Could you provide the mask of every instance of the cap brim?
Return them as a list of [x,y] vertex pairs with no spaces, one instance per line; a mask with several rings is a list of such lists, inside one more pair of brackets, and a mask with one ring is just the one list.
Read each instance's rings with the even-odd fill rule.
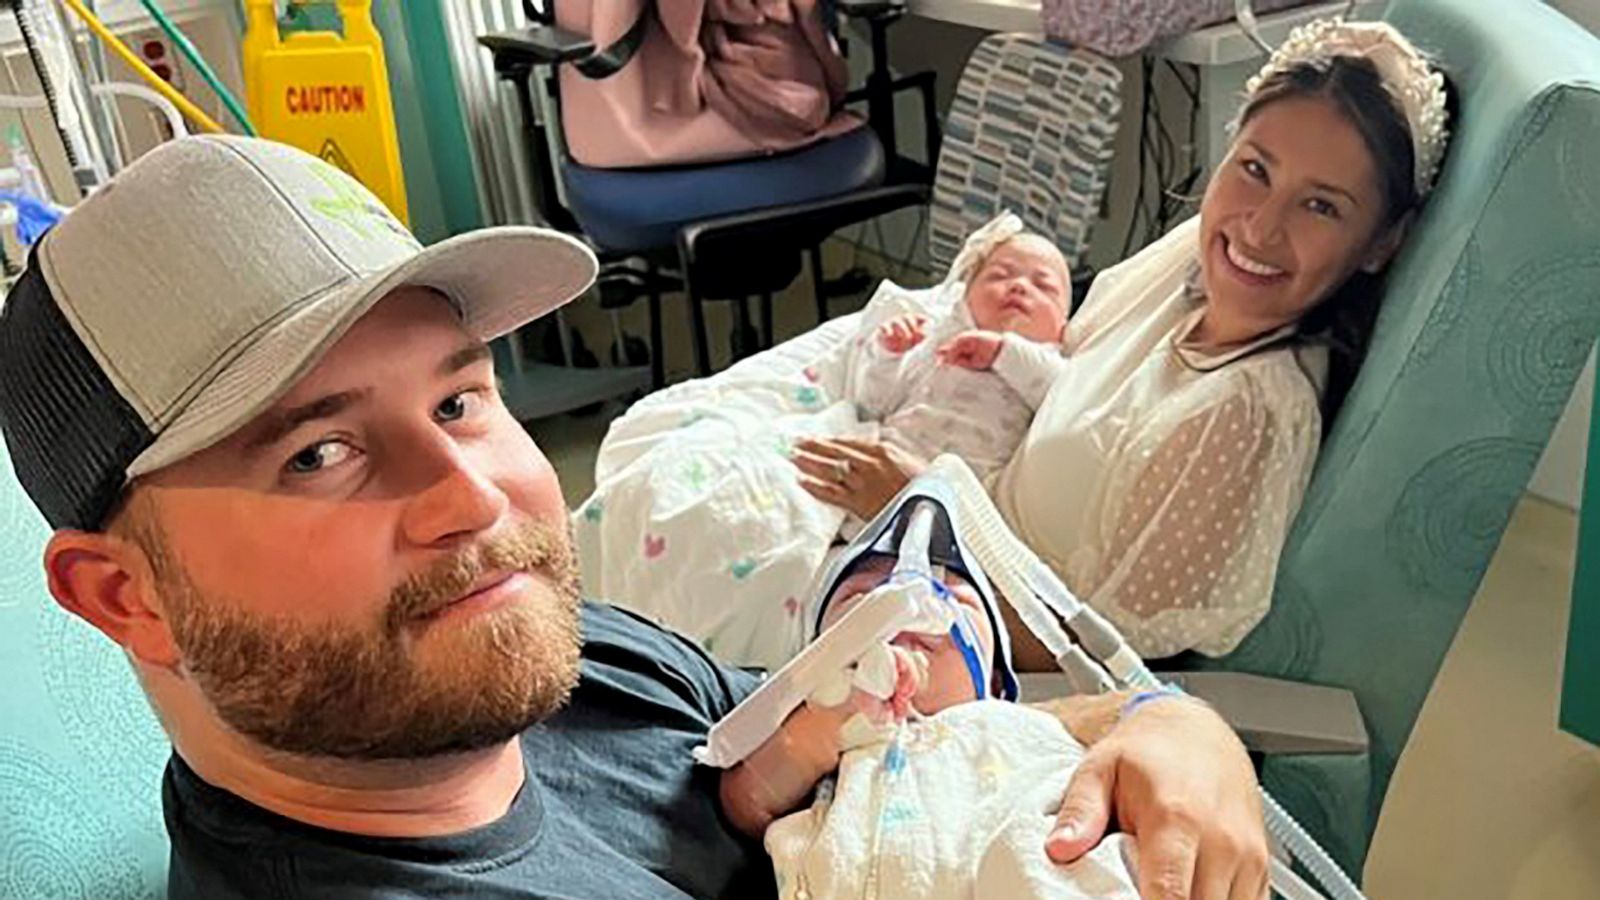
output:
[[575,238],[546,229],[527,227],[498,227],[471,232],[436,243],[388,270],[348,281],[291,308],[219,363],[215,376],[202,382],[189,402],[179,405],[169,422],[158,425],[156,440],[127,467],[128,480],[155,471],[209,447],[244,426],[288,392],[357,321],[386,296],[402,286],[424,286],[440,291],[456,307],[468,332],[487,342],[557,309],[584,292],[593,282],[599,268],[592,252]]

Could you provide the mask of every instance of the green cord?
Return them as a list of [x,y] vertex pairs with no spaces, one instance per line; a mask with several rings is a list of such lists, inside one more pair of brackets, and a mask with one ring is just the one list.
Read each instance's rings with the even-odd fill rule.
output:
[[154,0],[140,0],[141,4],[154,19],[169,39],[198,71],[210,87],[217,95],[248,136],[255,137],[257,133],[248,116],[235,97],[220,80],[192,43],[176,26],[156,4]]

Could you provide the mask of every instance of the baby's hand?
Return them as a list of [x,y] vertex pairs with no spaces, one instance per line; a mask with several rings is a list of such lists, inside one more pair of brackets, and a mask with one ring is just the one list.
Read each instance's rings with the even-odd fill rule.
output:
[[878,330],[877,336],[881,347],[888,352],[896,354],[905,353],[919,344],[924,340],[928,317],[918,314],[902,314],[881,325]]
[[922,655],[898,646],[884,644],[875,647],[855,665],[821,687],[808,698],[807,705],[834,721],[838,725],[841,749],[845,750],[886,737],[885,731],[911,715],[913,699],[928,678],[927,660]]
[[969,330],[953,338],[938,349],[937,356],[941,364],[957,366],[975,371],[985,371],[992,367],[1003,346],[1003,336],[995,332],[979,330]]

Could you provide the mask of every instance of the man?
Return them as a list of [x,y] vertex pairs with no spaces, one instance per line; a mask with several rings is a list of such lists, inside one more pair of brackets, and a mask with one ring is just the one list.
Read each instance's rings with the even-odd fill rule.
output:
[[[163,793],[172,848],[172,897],[643,897],[771,895],[770,865],[718,809],[718,772],[693,766],[689,749],[754,686],[748,674],[722,667],[691,643],[607,606],[580,603],[560,486],[547,460],[500,403],[485,342],[565,303],[593,281],[594,256],[571,239],[539,229],[489,229],[423,249],[361,186],[333,168],[285,146],[245,139],[190,138],[156,149],[75,210],[38,248],[0,315],[0,422],[17,475],[55,529],[43,559],[53,597],[123,647],[175,746]],[[1146,893],[1166,897],[1261,897],[1265,846],[1250,765],[1232,734],[1210,710],[1188,700],[1151,703],[1118,724],[1118,696],[1059,703],[1066,726],[1094,747],[1067,796],[1049,854],[1068,861],[1097,843],[1112,813],[1140,844]]]

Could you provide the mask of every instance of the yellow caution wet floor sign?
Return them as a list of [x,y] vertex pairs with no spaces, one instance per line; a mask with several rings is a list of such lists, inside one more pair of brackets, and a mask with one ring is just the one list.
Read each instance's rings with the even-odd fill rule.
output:
[[399,146],[381,38],[371,20],[371,0],[337,0],[345,35],[321,31],[280,34],[274,0],[246,0],[248,23],[243,52],[249,111],[263,136],[299,147],[348,172],[369,188],[403,221],[409,221]]

